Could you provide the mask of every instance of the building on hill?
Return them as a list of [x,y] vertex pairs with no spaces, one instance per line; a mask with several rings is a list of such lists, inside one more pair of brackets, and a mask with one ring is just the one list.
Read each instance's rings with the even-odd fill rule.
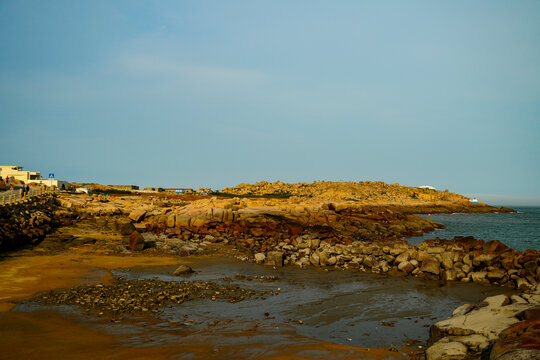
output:
[[2,179],[6,179],[6,177],[12,178],[20,181],[26,184],[34,184],[43,185],[51,187],[55,187],[62,190],[68,190],[68,182],[54,179],[55,178],[43,179],[40,172],[24,171],[22,166],[0,166],[0,175]]
[[163,192],[164,190],[163,188],[157,187],[148,187],[144,188],[144,191],[147,192]]
[[432,186],[427,185],[424,185],[417,187],[423,189],[436,190],[436,188]]
[[133,190],[139,190],[139,186],[133,185],[108,185],[112,188],[118,190],[132,191]]

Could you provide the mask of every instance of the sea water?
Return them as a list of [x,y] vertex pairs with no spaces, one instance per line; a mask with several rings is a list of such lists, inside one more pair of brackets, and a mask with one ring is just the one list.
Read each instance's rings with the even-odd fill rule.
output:
[[425,235],[421,236],[408,238],[407,241],[412,244],[416,245],[428,239],[440,238],[451,239],[457,236],[470,236],[487,241],[494,240],[498,240],[510,247],[520,251],[528,249],[540,250],[540,207],[520,207],[515,209],[516,213],[465,214],[458,213],[454,214],[442,214],[420,215],[420,216],[429,218],[436,222],[443,223],[447,228],[424,234]]

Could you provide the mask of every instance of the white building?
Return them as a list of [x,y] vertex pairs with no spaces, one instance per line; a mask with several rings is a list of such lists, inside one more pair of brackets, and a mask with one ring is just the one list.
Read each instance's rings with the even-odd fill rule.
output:
[[13,178],[25,182],[31,180],[40,180],[41,176],[39,172],[22,171],[23,167],[19,166],[0,166],[0,175],[4,180],[6,177]]
[[0,176],[5,180],[7,176],[23,182],[26,184],[33,184],[44,185],[50,187],[55,187],[62,190],[68,190],[68,182],[54,179],[43,179],[40,172],[23,171],[23,166],[0,166]]
[[436,188],[432,186],[426,185],[421,185],[423,186],[419,186],[418,188],[425,189],[435,190]]

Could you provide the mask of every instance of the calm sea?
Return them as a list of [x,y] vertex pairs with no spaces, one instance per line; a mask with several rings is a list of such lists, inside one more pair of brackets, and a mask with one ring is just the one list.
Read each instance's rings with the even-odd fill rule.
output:
[[420,216],[431,218],[433,221],[445,224],[446,229],[431,232],[418,237],[408,238],[409,243],[416,245],[427,239],[432,239],[436,237],[450,239],[456,236],[473,236],[478,239],[487,240],[499,240],[514,249],[519,250],[531,249],[540,250],[540,207],[523,207],[521,208],[513,208],[519,212],[515,213],[473,214],[444,214],[422,215]]

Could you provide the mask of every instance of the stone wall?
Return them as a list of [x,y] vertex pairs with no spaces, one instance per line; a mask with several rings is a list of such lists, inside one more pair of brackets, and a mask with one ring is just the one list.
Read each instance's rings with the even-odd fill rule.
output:
[[10,206],[0,207],[0,251],[11,250],[32,243],[36,243],[42,240],[46,234],[51,232],[54,227],[59,225],[58,215],[66,210],[59,209],[55,195],[50,194],[35,198],[30,201]]

